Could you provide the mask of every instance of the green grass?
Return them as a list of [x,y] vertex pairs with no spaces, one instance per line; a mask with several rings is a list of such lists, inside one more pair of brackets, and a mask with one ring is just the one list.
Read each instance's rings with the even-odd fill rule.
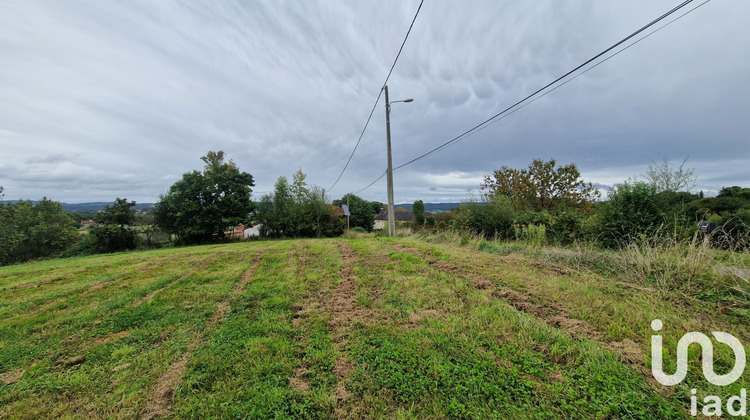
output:
[[[665,322],[666,371],[674,371],[674,351],[678,338],[687,331],[727,331],[750,343],[750,330],[741,306],[726,307],[729,297],[706,298],[726,281],[693,265],[690,288],[674,287],[683,269],[672,269],[670,283],[633,277],[632,259],[649,257],[641,253],[630,257],[591,250],[562,250],[492,242],[470,237],[441,238],[406,235],[396,238],[364,236],[319,240],[259,241],[46,261],[0,268],[0,418],[101,417],[138,417],[148,412],[170,372],[185,363],[177,376],[169,380],[164,416],[186,418],[687,418],[691,386],[702,395],[736,396],[747,385],[744,377],[729,387],[717,388],[701,378],[696,346],[686,382],[672,389],[656,384],[650,374],[650,321],[657,317]],[[715,346],[716,370],[724,373],[732,366],[733,356],[726,346]],[[246,286],[237,287],[258,261]],[[738,261],[744,258],[721,254],[722,261]]]

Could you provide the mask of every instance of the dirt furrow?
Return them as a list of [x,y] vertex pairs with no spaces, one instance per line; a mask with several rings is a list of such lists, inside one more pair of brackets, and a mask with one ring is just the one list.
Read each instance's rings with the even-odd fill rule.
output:
[[360,259],[355,255],[351,245],[341,242],[336,242],[341,252],[341,260],[340,281],[333,293],[329,306],[331,315],[329,325],[334,335],[334,343],[339,354],[334,363],[333,373],[337,380],[337,386],[335,392],[335,396],[337,400],[337,416],[341,418],[349,418],[352,414],[344,404],[350,397],[350,393],[346,388],[353,366],[346,354],[345,344],[349,333],[349,329],[357,323],[369,323],[377,316],[372,309],[362,307],[357,304],[357,284],[353,269],[358,263]]
[[[160,377],[150,393],[150,397],[140,414],[140,419],[151,419],[159,417],[168,417],[173,415],[171,409],[174,391],[186,372],[188,363],[192,355],[206,334],[231,308],[231,304],[240,295],[254,275],[264,253],[260,252],[255,257],[252,267],[245,272],[229,297],[218,305],[213,315],[204,328],[189,344],[182,356],[171,364],[165,373]],[[216,258],[203,263],[204,267]]]

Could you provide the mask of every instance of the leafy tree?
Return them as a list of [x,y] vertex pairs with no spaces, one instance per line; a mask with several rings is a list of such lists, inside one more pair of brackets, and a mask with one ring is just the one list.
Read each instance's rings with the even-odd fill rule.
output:
[[750,200],[750,188],[744,188],[737,186],[730,187],[726,187],[721,189],[715,198],[723,198],[727,197],[734,198],[740,198],[744,200]]
[[490,200],[502,196],[508,197],[516,210],[551,211],[560,207],[576,207],[588,212],[593,209],[593,202],[599,197],[599,193],[590,183],[586,183],[580,179],[581,175],[575,164],[571,164],[556,168],[556,160],[545,162],[540,159],[535,159],[527,169],[515,169],[504,166],[499,170],[494,171],[493,176],[486,176],[482,188],[488,192]]
[[666,158],[660,163],[652,162],[649,166],[646,173],[640,176],[658,193],[665,191],[679,191],[684,190],[688,191],[696,185],[696,179],[693,168],[684,168],[688,158],[686,157],[679,166],[670,162]]
[[308,233],[317,237],[323,237],[338,236],[342,234],[344,229],[344,221],[337,216],[332,205],[328,204],[328,200],[324,189],[313,185],[309,190],[305,207],[307,208],[306,214],[309,220],[314,221],[312,228]]
[[363,228],[366,232],[371,232],[374,226],[374,217],[380,210],[381,203],[370,202],[358,196],[351,193],[348,193],[340,199],[332,201],[335,206],[340,206],[348,203],[350,212],[350,216],[349,220],[350,224],[350,228],[359,227]]
[[271,237],[303,237],[337,236],[343,232],[345,222],[336,215],[333,207],[328,203],[324,190],[316,186],[308,187],[305,181],[306,175],[299,169],[294,176],[291,186],[286,177],[280,177],[275,184],[273,193],[263,196],[258,204],[254,219],[262,224],[261,231],[262,236]]
[[135,215],[135,220],[133,226],[136,226],[139,232],[142,234],[146,241],[145,245],[150,247],[155,245],[155,237],[157,236],[158,230],[154,224],[154,218],[153,214],[145,213],[139,213]]
[[167,194],[161,196],[154,210],[154,222],[161,229],[177,237],[178,242],[187,244],[206,243],[218,238],[223,238],[223,232],[232,227],[245,222],[253,208],[250,198],[254,181],[251,174],[240,171],[232,160],[224,161],[225,155],[223,151],[210,151],[200,159],[205,163],[204,172],[196,171],[185,173],[181,179],[171,186]]
[[414,225],[417,229],[425,224],[425,206],[422,200],[418,200],[413,203],[412,209],[414,218]]
[[15,263],[37,258],[49,257],[58,254],[74,243],[78,236],[76,229],[72,227],[72,220],[63,213],[61,204],[45,198],[35,204],[30,201],[22,201],[12,204],[0,204],[0,265]]
[[95,253],[105,253],[136,249],[137,245],[137,234],[130,226],[135,222],[135,213],[133,209],[137,202],[133,201],[129,202],[124,198],[117,198],[112,206],[108,205],[100,212],[96,216],[94,220],[100,225],[92,227],[89,233],[93,242],[92,246]]
[[133,209],[136,205],[135,201],[128,202],[126,198],[117,198],[112,206],[108,205],[100,212],[96,215],[94,219],[97,223],[102,224],[116,225],[122,228],[132,225],[135,220],[135,213]]

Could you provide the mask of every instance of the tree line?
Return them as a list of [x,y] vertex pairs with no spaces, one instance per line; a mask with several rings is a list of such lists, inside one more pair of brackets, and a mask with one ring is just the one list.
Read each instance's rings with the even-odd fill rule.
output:
[[[0,203],[0,265],[41,258],[113,252],[175,244],[180,245],[202,244],[226,240],[225,232],[238,225],[258,225],[262,237],[271,238],[339,236],[345,231],[346,220],[336,206],[348,205],[350,227],[369,232],[382,205],[349,193],[332,202],[321,187],[308,184],[301,169],[292,175],[291,183],[284,175],[276,181],[273,192],[252,201],[253,175],[243,171],[221,151],[210,151],[202,158],[204,168],[186,173],[161,196],[150,214],[135,214],[135,201],[119,198],[92,216],[96,224],[85,232],[78,231],[76,220],[64,213],[60,204],[45,198],[38,202]],[[666,161],[650,165],[646,174],[614,186],[605,201],[591,183],[584,182],[575,164],[558,166],[556,161],[536,159],[527,168],[517,169],[504,166],[485,177],[479,198],[452,211],[426,216],[422,200],[414,202],[412,228],[463,231],[501,239],[532,239],[538,242],[568,244],[578,241],[587,241],[611,248],[666,230],[685,239],[695,233],[697,220],[711,222],[719,227],[715,235],[726,242],[747,247],[750,218],[750,189],[737,186],[723,188],[715,198],[683,191],[696,185],[693,170]],[[0,200],[4,190],[0,185]]]
[[617,185],[609,191],[606,200],[601,200],[599,192],[589,183],[584,182],[577,167],[573,164],[558,167],[555,160],[545,161],[536,158],[526,169],[502,168],[484,178],[481,197],[450,212],[437,215],[436,228],[468,231],[488,237],[510,240],[523,239],[566,245],[581,240],[607,248],[616,248],[666,232],[674,239],[686,240],[695,236],[700,221],[711,222],[716,229],[712,234],[715,246],[743,249],[750,249],[750,188],[734,186],[721,189],[716,197],[704,197],[702,192],[695,194],[685,191],[695,185],[693,170],[684,167],[685,161],[678,165],[665,161],[659,164],[651,164],[646,173]]

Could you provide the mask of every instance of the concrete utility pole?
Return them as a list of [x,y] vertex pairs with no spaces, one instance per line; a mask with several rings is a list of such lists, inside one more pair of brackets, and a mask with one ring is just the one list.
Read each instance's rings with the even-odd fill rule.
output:
[[388,86],[384,85],[385,94],[386,116],[387,148],[387,161],[388,165],[387,170],[388,207],[389,236],[395,236],[395,214],[394,209],[393,180],[392,161],[391,144],[390,121],[390,107],[391,103],[402,102],[408,103],[413,101],[413,99],[408,99],[390,102],[389,97]]
[[390,123],[390,107],[388,87],[387,85],[384,87],[385,91],[386,117],[387,147],[387,183],[388,205],[389,236],[395,236],[395,225],[394,204],[393,185],[392,162]]

